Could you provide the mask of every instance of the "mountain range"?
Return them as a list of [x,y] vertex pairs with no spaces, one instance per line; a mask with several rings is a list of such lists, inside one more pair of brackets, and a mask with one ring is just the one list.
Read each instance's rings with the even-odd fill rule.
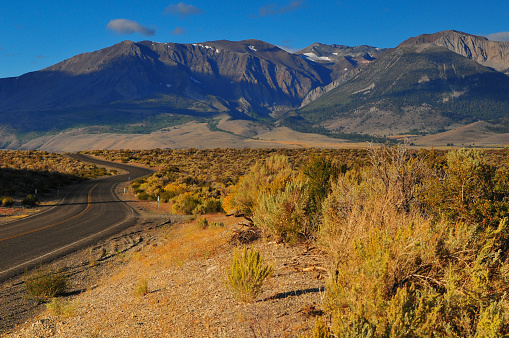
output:
[[427,135],[454,129],[479,121],[487,121],[494,132],[505,132],[509,125],[509,42],[491,41],[485,38],[452,30],[410,38],[391,50],[365,46],[354,47],[315,43],[295,54],[257,39],[234,42],[225,40],[188,44],[125,41],[95,52],[81,54],[42,70],[17,77],[0,79],[0,148],[21,148],[33,139],[65,132],[82,128],[83,132],[100,134],[102,138],[107,133],[148,133],[193,122],[207,123],[211,130],[250,138],[282,126],[302,132],[323,134],[333,138],[359,139],[360,135],[380,138],[402,134]]
[[[509,43],[494,42],[478,37],[453,31],[411,38],[385,53],[371,66],[343,85],[336,88],[299,110],[296,115],[288,118],[301,126],[322,127],[331,132],[352,133],[363,133],[379,135],[410,133],[427,134],[480,120],[498,122],[504,122],[509,112],[509,78],[505,73],[509,64]],[[500,71],[485,65],[497,66]]]

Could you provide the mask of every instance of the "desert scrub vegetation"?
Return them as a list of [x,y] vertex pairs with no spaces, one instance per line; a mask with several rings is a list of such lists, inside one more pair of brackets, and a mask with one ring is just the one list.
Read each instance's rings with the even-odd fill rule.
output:
[[52,314],[56,316],[61,316],[65,318],[71,317],[75,312],[78,307],[78,304],[67,301],[59,300],[58,298],[54,297],[51,302],[47,303],[46,306],[49,311],[51,311]]
[[40,193],[44,193],[48,192],[52,189],[85,179],[107,175],[110,173],[104,168],[100,168],[95,165],[81,162],[59,154],[50,153],[43,151],[0,151],[0,195],[7,197],[25,196],[28,194],[34,194],[36,189]]
[[[367,152],[363,150],[344,149],[340,150],[298,149],[209,149],[205,150],[197,149],[170,150],[156,149],[152,150],[101,150],[85,152],[92,155],[100,156],[108,160],[116,160],[125,163],[137,163],[154,167],[161,167],[159,171],[148,177],[136,180],[132,183],[131,188],[138,198],[144,200],[157,200],[158,195],[162,202],[172,203],[173,212],[189,214],[201,214],[228,211],[241,205],[231,203],[232,191],[238,189],[240,177],[245,176],[256,163],[264,161],[272,156],[281,156],[286,159],[285,165],[298,167],[307,162],[309,157],[319,154],[328,154],[335,158],[341,158],[343,163],[353,166],[365,162],[367,158]],[[244,203],[251,203],[247,199]],[[230,200],[226,197],[230,194]]]
[[495,226],[504,218],[508,216],[509,171],[506,166],[496,166],[490,163],[483,152],[473,149],[460,149],[446,154],[444,168],[436,171],[421,188],[420,199],[429,206],[429,211],[435,216],[443,216],[450,220],[457,221],[461,220],[470,223]]
[[256,162],[245,176],[240,178],[238,183],[234,186],[230,194],[225,197],[222,209],[226,209],[225,205],[240,211],[246,215],[251,216],[266,238],[271,238],[279,242],[287,242],[294,243],[312,240],[318,228],[322,201],[330,191],[332,180],[347,169],[346,165],[340,165],[335,158],[323,154],[314,154],[307,158],[306,162],[298,164],[292,163],[286,155],[274,155],[262,161]]
[[14,203],[14,199],[13,201],[12,197],[7,196],[4,196],[0,197],[0,206],[8,207],[13,205]]
[[236,248],[229,267],[225,272],[225,283],[227,287],[234,295],[238,300],[246,302],[252,301],[261,295],[262,291],[262,287],[265,279],[271,275],[273,270],[272,265],[263,265],[263,259],[258,251],[245,247],[241,250]]
[[65,292],[67,284],[67,275],[61,271],[55,271],[48,268],[41,267],[30,274],[26,273],[24,279],[25,288],[28,294],[28,298],[35,300],[37,303],[59,295]]
[[143,277],[141,277],[138,281],[135,287],[134,292],[135,296],[141,297],[146,295],[148,292],[148,282],[147,278]]
[[509,273],[508,251],[509,247],[509,199],[508,150],[492,150],[460,149],[449,151],[426,150],[412,151],[402,144],[394,147],[374,147],[368,151],[272,150],[200,150],[141,152],[120,151],[112,153],[120,160],[129,162],[146,161],[163,169],[132,188],[156,197],[156,189],[167,191],[170,200],[182,195],[179,202],[191,212],[203,203],[197,197],[219,200],[224,211],[234,209],[251,218],[266,238],[277,241],[295,243],[304,242],[316,244],[328,258],[329,266],[324,304],[327,329],[322,322],[317,325],[316,334],[343,337],[453,336],[457,337],[502,336],[509,334],[509,304],[507,300]]
[[[331,264],[324,304],[332,317],[331,328],[335,336],[350,337],[450,336],[472,337],[477,336],[501,336],[509,333],[509,318],[507,297],[509,272],[507,257],[509,238],[507,192],[504,188],[506,180],[504,165],[495,170],[486,166],[485,154],[477,150],[453,150],[438,162],[428,153],[419,155],[408,153],[403,145],[391,148],[383,147],[371,150],[371,166],[346,172],[333,183],[331,192],[323,203],[322,222],[316,242],[329,253]],[[497,210],[496,216],[485,220],[485,210]],[[470,182],[479,187],[479,191],[467,187]],[[453,191],[465,194],[463,199],[454,195]],[[462,200],[468,206],[458,205]],[[483,207],[475,208],[477,202]]]
[[28,194],[21,202],[22,205],[28,207],[33,207],[37,204],[39,203],[38,197],[36,195]]
[[491,152],[469,149],[459,149],[447,152],[431,150],[410,151],[404,144],[392,147],[374,147],[369,150],[367,163],[345,163],[330,154],[316,154],[297,164],[280,154],[256,162],[231,190],[223,202],[250,216],[266,238],[289,243],[312,242],[325,252],[330,263],[324,305],[330,318],[329,327],[333,335],[343,337],[454,336],[468,337],[481,336],[501,336],[509,333],[509,303],[507,299],[509,275],[508,251],[509,247],[509,199],[507,151]]

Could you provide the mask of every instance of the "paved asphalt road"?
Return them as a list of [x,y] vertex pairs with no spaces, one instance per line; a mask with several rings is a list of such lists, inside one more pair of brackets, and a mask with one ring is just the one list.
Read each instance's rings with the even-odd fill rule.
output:
[[26,270],[44,263],[91,244],[135,224],[139,216],[133,209],[119,199],[114,192],[116,186],[120,183],[150,174],[153,170],[94,159],[83,155],[73,154],[72,157],[102,166],[107,166],[122,169],[129,173],[91,180],[77,185],[70,190],[59,203],[49,210],[30,217],[6,224],[0,225],[0,281],[21,273]]

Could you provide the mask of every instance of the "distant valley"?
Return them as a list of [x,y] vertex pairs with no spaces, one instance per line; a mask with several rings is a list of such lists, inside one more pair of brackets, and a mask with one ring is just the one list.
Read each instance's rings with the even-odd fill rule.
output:
[[[0,149],[43,149],[58,151],[104,148],[119,148],[255,146],[315,146],[318,138],[322,144],[342,145],[347,142],[392,140],[399,135],[412,135],[412,142],[418,145],[472,144],[465,138],[462,143],[461,130],[470,125],[470,130],[479,129],[478,144],[503,145],[509,141],[505,135],[509,130],[509,42],[490,41],[485,38],[455,31],[446,31],[408,39],[392,50],[366,46],[327,45],[316,43],[296,53],[290,53],[278,47],[259,40],[231,41],[216,41],[188,44],[125,41],[99,51],[78,55],[48,68],[13,78],[0,79]],[[184,129],[188,135],[185,139],[178,133]]]

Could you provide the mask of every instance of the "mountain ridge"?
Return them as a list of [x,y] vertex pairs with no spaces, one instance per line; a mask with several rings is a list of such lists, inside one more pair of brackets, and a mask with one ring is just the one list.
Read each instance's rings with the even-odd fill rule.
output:
[[[490,120],[507,118],[509,110],[509,77],[441,46],[427,42],[402,44],[384,54],[371,66],[340,86],[323,95],[298,111],[301,128],[324,128],[332,132],[350,133],[387,134],[407,133],[413,130],[426,133],[434,132],[481,119]],[[298,117],[292,117],[287,123],[299,127]]]
[[[3,102],[2,111],[17,109],[33,110],[40,107],[56,109],[69,107],[63,101],[70,101],[75,106],[101,104],[123,100],[136,100],[158,94],[172,94],[193,99],[198,99],[209,105],[211,111],[217,111],[211,103],[215,99],[207,99],[208,94],[225,99],[229,104],[218,111],[231,110],[248,111],[254,109],[269,111],[273,103],[290,108],[298,107],[309,90],[330,83],[330,72],[324,67],[311,64],[272,45],[255,40],[237,43],[218,41],[207,44],[185,44],[125,41],[95,52],[81,54],[40,71],[27,74],[17,78],[5,79],[0,80],[0,98]],[[42,85],[49,82],[58,89],[60,98],[56,94],[40,92]],[[8,97],[13,88],[20,89],[20,98]],[[87,97],[89,102],[80,103],[76,96]],[[25,97],[35,97],[37,102],[31,102]],[[93,87],[99,88],[97,92],[93,92]],[[221,46],[220,50],[212,46]],[[253,51],[247,47],[253,45]],[[79,81],[70,82],[79,77]],[[209,85],[206,91],[202,87]]]
[[[207,122],[211,130],[233,133],[242,132],[244,137],[256,137],[258,130],[266,130],[279,126],[287,126],[299,131],[320,133],[334,137],[383,137],[400,133],[429,134],[451,129],[480,120],[503,126],[498,130],[505,130],[509,122],[508,94],[509,44],[457,31],[452,30],[410,37],[391,50],[363,45],[353,47],[337,44],[327,45],[316,42],[295,53],[290,53],[270,43],[254,39],[237,41],[219,40],[190,44],[124,41],[97,51],[80,54],[39,71],[0,80],[0,115],[3,145],[20,144],[36,137],[78,127],[83,128],[98,126],[101,132],[147,133],[193,121]],[[242,128],[225,129],[224,116],[232,120],[250,121]]]
[[423,34],[416,37],[409,38],[400,44],[401,45],[432,43],[438,46],[444,47],[458,54],[473,60],[483,65],[504,73],[509,74],[509,42],[494,41],[490,40],[485,37],[470,34],[454,30],[450,30],[429,34]]

